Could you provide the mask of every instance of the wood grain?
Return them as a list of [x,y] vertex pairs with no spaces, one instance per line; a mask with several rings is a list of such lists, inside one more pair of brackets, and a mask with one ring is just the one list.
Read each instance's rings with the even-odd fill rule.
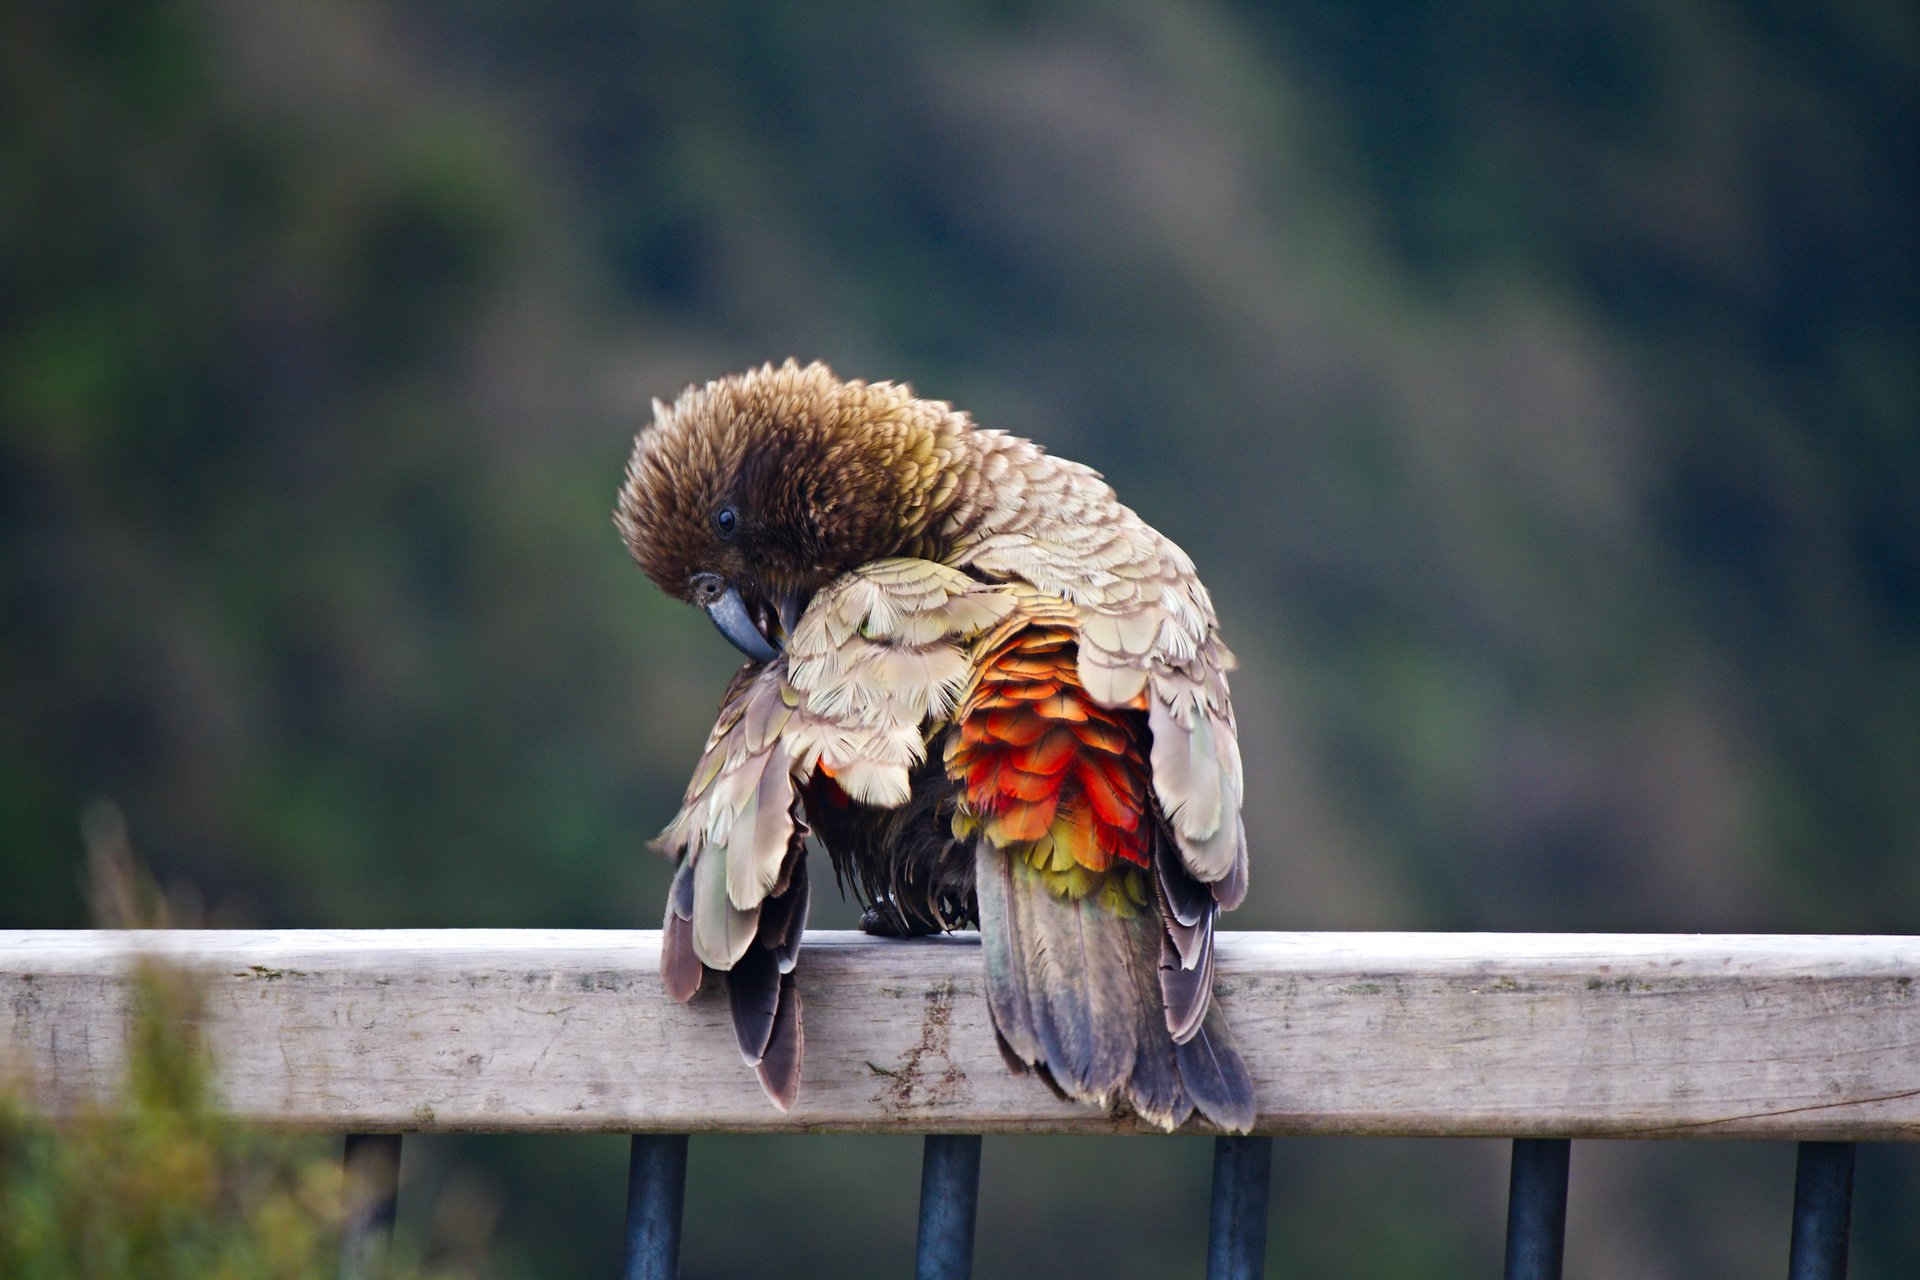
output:
[[[814,934],[801,960],[808,1055],[799,1103],[784,1117],[770,1106],[735,1050],[724,996],[713,981],[686,1007],[665,999],[657,973],[659,938],[653,931],[358,931],[0,932],[0,1067],[42,1104],[61,1110],[112,1095],[122,1077],[132,964],[143,955],[193,970],[204,984],[204,1022],[222,1099],[242,1119],[281,1127],[365,1131],[520,1131],[751,1130],[1127,1132],[1131,1120],[1057,1100],[1036,1078],[1010,1075],[989,1032],[976,938],[884,942],[846,933]],[[1920,1139],[1920,939],[1903,937],[1266,933],[1221,936],[1218,988],[1257,1085],[1264,1133]]]

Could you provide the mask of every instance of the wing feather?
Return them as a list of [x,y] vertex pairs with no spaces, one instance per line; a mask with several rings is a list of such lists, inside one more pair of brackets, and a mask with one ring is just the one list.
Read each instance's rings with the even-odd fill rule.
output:
[[1181,856],[1190,873],[1205,883],[1234,880],[1233,900],[1244,894],[1244,831],[1235,819],[1244,795],[1237,738],[1225,676],[1235,663],[1220,639],[1213,603],[1186,553],[1119,502],[1094,471],[1044,454],[1027,442],[1007,438],[995,443],[1005,473],[1023,479],[1028,496],[1016,509],[981,520],[980,533],[954,557],[954,562],[991,576],[1016,579],[1068,598],[1080,611],[1079,675],[1092,700],[1109,708],[1137,705],[1144,698],[1152,719],[1154,788],[1164,810],[1173,820]]
[[725,848],[709,848],[694,855],[693,877],[694,897],[692,920],[694,948],[701,961],[709,967],[722,970],[730,969],[752,942],[758,927],[759,907],[741,910],[734,906],[727,891],[727,861]]
[[685,1001],[699,988],[705,968],[724,971],[737,1042],[771,1099],[784,1110],[793,1103],[799,1085],[804,1037],[796,969],[809,906],[805,843],[808,832],[796,793],[817,767],[830,770],[843,791],[862,803],[891,808],[908,801],[910,770],[925,758],[924,721],[949,712],[970,671],[963,644],[1014,607],[997,588],[930,561],[897,559],[857,569],[820,592],[794,628],[788,651],[763,666],[748,665],[730,686],[679,811],[656,843],[679,861],[663,927],[662,974],[668,994]]

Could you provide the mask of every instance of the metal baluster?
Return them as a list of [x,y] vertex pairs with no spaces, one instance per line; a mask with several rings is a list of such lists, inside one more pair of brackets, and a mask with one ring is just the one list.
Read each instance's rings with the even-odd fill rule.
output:
[[403,1140],[399,1134],[348,1134],[344,1142],[345,1212],[340,1270],[341,1280],[380,1280],[388,1271],[397,1202],[397,1191]]
[[1516,1139],[1512,1147],[1505,1268],[1505,1280],[1559,1280],[1562,1274],[1570,1150],[1570,1142],[1565,1139]]
[[1221,1137],[1215,1143],[1207,1273],[1208,1280],[1259,1280],[1264,1271],[1272,1145],[1271,1137]]
[[980,1135],[928,1135],[924,1139],[919,1225],[915,1273],[918,1280],[967,1280],[971,1276],[982,1144]]
[[673,1280],[677,1275],[689,1140],[686,1134],[657,1135],[636,1133],[631,1140],[623,1280]]
[[1843,1280],[1847,1274],[1851,1207],[1856,1144],[1850,1142],[1802,1141],[1798,1146],[1788,1280]]

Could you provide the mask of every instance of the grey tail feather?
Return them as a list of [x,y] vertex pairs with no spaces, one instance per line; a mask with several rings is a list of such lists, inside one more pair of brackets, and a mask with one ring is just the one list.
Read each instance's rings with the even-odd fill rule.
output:
[[1026,945],[1019,928],[1021,919],[1012,912],[1013,886],[1010,859],[983,840],[977,843],[975,884],[990,1012],[998,1037],[1007,1054],[1029,1065],[1039,1065],[1045,1060],[1034,1025],[1034,1017],[1024,967]]
[[1042,1066],[1060,1087],[1082,1100],[1105,1101],[1120,1092],[1132,1070],[1136,1047],[1124,933],[1090,900],[1059,899],[1048,892],[1038,872],[981,839],[977,846],[976,886],[980,886],[983,938],[993,934],[987,946],[988,999],[1001,1033],[1018,1057]]
[[756,1074],[769,1099],[782,1112],[789,1110],[798,1096],[804,1052],[804,1039],[802,999],[793,973],[789,971],[779,975],[778,1005],[764,1053],[756,1068]]
[[764,946],[772,951],[782,973],[790,973],[796,965],[809,914],[810,890],[803,836],[789,856],[789,864],[783,873],[784,889],[764,903],[755,946]]
[[1039,873],[1021,859],[1013,862],[1014,910],[1023,916],[1022,934],[1032,942],[1026,958],[1036,1026],[1052,1072],[1069,1092],[1092,1101],[1116,1096],[1130,1076],[1136,1049],[1136,1031],[1124,925],[1098,905],[1096,898],[1058,898],[1048,891]]
[[1223,1132],[1248,1133],[1257,1117],[1252,1081],[1217,1002],[1212,997],[1214,921],[1218,910],[1211,891],[1169,861],[1157,866],[1155,907],[1123,920],[1092,901],[1056,898],[1027,864],[980,839],[976,844],[976,887],[990,1010],[1003,1054],[1010,1061],[1036,1066],[1049,1087],[1081,1100],[1105,1102],[1122,1094],[1139,1117],[1163,1128],[1176,1129],[1197,1111]]
[[1012,1048],[996,1026],[993,1031],[996,1047],[1003,1061],[1014,1076],[1026,1076],[1034,1071],[1033,1065],[1021,1058]]
[[[799,1004],[793,973],[808,912],[809,886],[804,842],[795,841],[775,894],[762,904],[756,936],[727,974],[727,986],[736,1039],[746,1063],[761,1067],[772,1052],[771,1045],[780,1034],[782,1019],[793,1022],[791,1082],[798,1087]],[[769,1093],[779,1105],[780,1098],[768,1084]],[[792,1104],[790,1094],[783,1106]]]
[[1225,1133],[1250,1132],[1257,1113],[1251,1079],[1216,1000],[1211,1003],[1198,1033],[1185,1044],[1176,1045],[1174,1051],[1182,1080],[1198,1111]]
[[1199,1031],[1210,1001],[1214,971],[1213,922],[1209,917],[1200,939],[1200,952],[1191,968],[1182,967],[1181,956],[1172,939],[1162,932],[1157,968],[1161,998],[1164,1006],[1166,1027],[1176,1043],[1186,1043]]
[[1164,1004],[1166,1026],[1176,1043],[1186,1043],[1198,1032],[1211,994],[1214,967],[1213,942],[1218,908],[1208,887],[1193,879],[1179,864],[1177,850],[1164,833],[1156,843],[1154,876],[1155,898],[1163,934],[1158,960],[1161,995]]
[[1180,1075],[1175,1047],[1161,1003],[1162,959],[1169,944],[1153,913],[1143,912],[1135,918],[1118,922],[1127,929],[1130,945],[1129,960],[1136,1022],[1136,1056],[1125,1093],[1131,1108],[1145,1121],[1166,1130],[1176,1129],[1190,1117],[1194,1106]]
[[782,975],[772,951],[757,944],[749,946],[732,968],[726,972],[726,983],[737,1042],[743,1058],[748,1065],[757,1065],[763,1060],[781,1005]]
[[1104,1103],[1123,1093],[1135,1070],[1141,1021],[1128,921],[1110,914],[1093,898],[1072,899],[1053,896],[1037,871],[982,839],[976,844],[976,892],[979,902],[991,1011],[1003,1039],[1019,1058],[1041,1066],[1062,1089],[1079,1099]]
[[1212,888],[1192,877],[1181,863],[1177,848],[1163,827],[1156,836],[1154,852],[1155,876],[1163,908],[1172,919],[1184,926],[1196,926],[1215,906]]
[[691,922],[670,912],[666,916],[662,937],[661,968],[663,983],[670,998],[681,1003],[688,1002],[701,986],[704,969],[693,949]]
[[692,859],[683,857],[674,877],[669,893],[662,934],[661,969],[664,986],[671,999],[684,1003],[691,999],[702,983],[703,967],[694,950],[691,922],[692,906]]

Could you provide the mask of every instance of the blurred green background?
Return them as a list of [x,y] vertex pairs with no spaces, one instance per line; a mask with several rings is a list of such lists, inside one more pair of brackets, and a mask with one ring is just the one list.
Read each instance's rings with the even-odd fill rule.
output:
[[[93,800],[117,803],[145,860],[216,925],[652,926],[667,876],[643,844],[669,818],[734,657],[700,616],[659,596],[627,562],[607,515],[633,431],[686,383],[789,354],[913,386],[1105,471],[1127,502],[1194,554],[1235,647],[1256,876],[1237,928],[1920,931],[1920,24],[1911,4],[1225,3],[832,5],[229,0],[173,5],[16,0],[0,23],[0,928],[84,924],[79,814]],[[686,1275],[903,1275],[910,1258],[918,1146],[910,1139],[713,1139],[694,1144]],[[1337,1277],[1488,1275],[1498,1264],[1505,1172],[1502,1143],[1281,1142],[1269,1273]],[[1205,1141],[994,1139],[987,1144],[981,1275],[1197,1274],[1209,1153]],[[1647,1278],[1774,1274],[1784,1266],[1793,1153],[1782,1145],[1589,1143],[1574,1155],[1570,1273]],[[617,1258],[625,1147],[618,1137],[411,1141],[403,1212],[421,1233],[489,1219],[493,1276],[606,1276]],[[1920,1169],[1910,1149],[1863,1151],[1855,1275],[1912,1275]]]

